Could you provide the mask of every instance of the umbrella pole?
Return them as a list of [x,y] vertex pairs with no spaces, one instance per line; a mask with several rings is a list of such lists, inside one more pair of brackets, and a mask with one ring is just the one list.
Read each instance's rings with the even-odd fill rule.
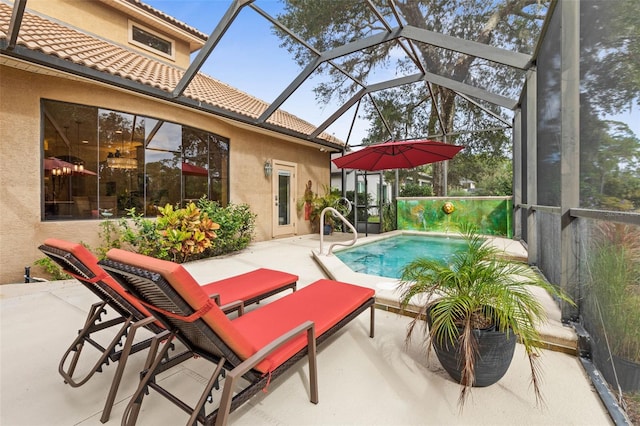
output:
[[[447,196],[448,188],[448,160],[446,160],[442,162],[442,180],[441,178],[442,186],[442,196]],[[443,136],[443,142],[447,144],[447,137],[446,132]]]
[[357,196],[358,190],[358,170],[354,170],[353,172],[354,178],[354,208],[355,206],[354,215],[354,225],[357,231],[358,227],[358,194]]
[[395,181],[394,185],[395,187],[395,191],[393,199],[396,200],[399,194],[399,170],[397,169],[395,169]]
[[364,182],[365,212],[365,236],[368,236],[368,221],[369,217],[368,210],[369,207],[368,202],[368,173],[366,170],[364,173]]
[[442,162],[442,196],[447,196],[448,188],[448,160],[446,160]]

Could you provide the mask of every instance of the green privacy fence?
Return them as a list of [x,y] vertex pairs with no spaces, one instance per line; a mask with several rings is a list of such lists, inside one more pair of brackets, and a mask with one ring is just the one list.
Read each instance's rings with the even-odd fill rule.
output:
[[466,223],[474,225],[480,233],[487,235],[502,236],[509,238],[513,237],[512,216],[512,197],[429,197],[411,198],[399,197],[397,201],[397,224],[399,230],[435,231],[440,232],[457,232],[459,224]]

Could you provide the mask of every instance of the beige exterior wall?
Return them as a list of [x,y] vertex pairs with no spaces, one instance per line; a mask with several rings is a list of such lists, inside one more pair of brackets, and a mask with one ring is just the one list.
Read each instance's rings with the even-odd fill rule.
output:
[[[302,142],[297,143],[274,134],[266,134],[227,122],[212,115],[88,82],[73,80],[0,66],[0,204],[0,284],[21,282],[25,266],[31,266],[35,260],[44,257],[37,248],[48,236],[87,243],[91,247],[99,246],[99,220],[67,221],[41,221],[42,183],[41,111],[40,102],[42,98],[108,108],[120,111],[145,115],[191,126],[223,136],[230,140],[230,201],[235,204],[247,203],[258,216],[255,240],[260,241],[272,238],[272,220],[273,210],[271,180],[264,177],[263,166],[266,159],[274,159],[297,163],[296,185],[297,199],[301,199],[307,181],[312,179],[314,191],[329,181],[329,154]],[[311,232],[309,223],[297,212],[295,234],[305,234]],[[33,268],[33,275],[38,275],[38,268]]]
[[[133,22],[160,33],[165,39],[174,41],[175,51],[173,60],[161,55],[154,54],[152,50],[143,49],[129,42],[129,17],[115,8],[110,7],[99,1],[93,0],[28,0],[26,11],[33,11],[53,18],[94,34],[104,39],[109,40],[146,55],[184,69],[188,68],[190,61],[190,54],[189,43],[166,34],[160,28],[156,27],[150,22],[142,22],[132,18]],[[87,28],[87,22],[91,22],[91,28]]]

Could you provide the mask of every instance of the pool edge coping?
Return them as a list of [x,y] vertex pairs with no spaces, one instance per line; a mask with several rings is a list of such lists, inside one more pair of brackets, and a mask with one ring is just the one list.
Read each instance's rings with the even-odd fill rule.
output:
[[[311,250],[312,257],[328,277],[334,280],[359,285],[373,289],[376,294],[376,307],[382,309],[409,316],[418,310],[423,301],[417,300],[405,309],[401,309],[399,301],[399,293],[396,288],[401,280],[354,272],[334,254],[320,254],[318,250]],[[577,354],[577,335],[573,329],[565,326],[559,319],[554,319],[554,315],[548,314],[549,320],[538,328],[544,343],[544,347],[551,350],[573,354]],[[397,230],[374,236],[367,236],[365,241],[358,239],[355,244],[335,250],[337,251],[344,250],[399,235],[407,234],[436,235],[452,236],[450,234],[431,232]],[[512,243],[527,252],[519,241],[499,237],[484,235],[486,239],[494,244],[500,242],[503,246],[498,247],[506,252]],[[526,258],[522,259],[522,252],[512,251],[516,260],[526,261]],[[548,306],[548,301],[543,305]]]

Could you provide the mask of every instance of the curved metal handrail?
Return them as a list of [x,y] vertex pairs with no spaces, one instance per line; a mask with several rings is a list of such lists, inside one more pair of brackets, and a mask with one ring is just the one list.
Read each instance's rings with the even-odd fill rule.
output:
[[322,210],[320,217],[320,247],[319,254],[322,255],[323,253],[324,235],[324,218],[326,212],[330,212],[335,217],[337,217],[351,229],[353,233],[353,239],[349,242],[337,242],[330,245],[328,250],[327,255],[331,255],[334,246],[343,246],[348,247],[354,245],[357,240],[358,235],[356,230],[354,226],[339,212],[335,208],[331,207],[327,207]]

